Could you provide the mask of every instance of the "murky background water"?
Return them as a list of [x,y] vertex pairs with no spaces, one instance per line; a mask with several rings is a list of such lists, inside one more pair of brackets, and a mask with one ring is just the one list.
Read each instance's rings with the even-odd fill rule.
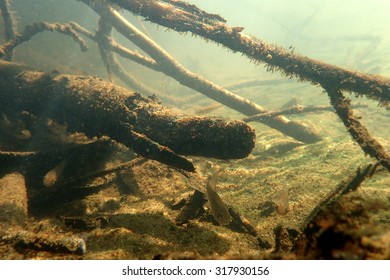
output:
[[[246,159],[235,161],[223,161],[201,158],[191,158],[200,172],[200,177],[203,181],[211,168],[222,169],[218,181],[218,189],[225,202],[234,206],[249,219],[267,242],[273,243],[275,225],[282,224],[290,228],[298,228],[316,204],[348,175],[354,174],[358,166],[372,162],[351,139],[336,114],[328,111],[318,114],[294,115],[290,119],[303,121],[317,129],[325,140],[311,145],[298,145],[295,141],[260,123],[250,123],[256,130],[256,146],[252,154]],[[207,12],[221,14],[230,26],[244,26],[244,33],[312,58],[355,70],[390,78],[390,32],[389,1],[373,0],[369,1],[305,0],[297,2],[285,0],[272,1],[240,0],[218,1],[194,0],[189,1]],[[201,256],[212,257],[218,255],[235,256],[243,252],[257,254],[252,241],[225,228],[199,223],[199,239],[191,245],[187,235],[181,231],[177,233],[178,245],[168,232],[156,236],[150,233],[148,225],[134,227],[126,221],[128,213],[143,213],[147,209],[155,214],[140,216],[140,220],[157,224],[157,228],[172,225],[165,220],[158,222],[160,213],[169,221],[175,213],[165,207],[167,203],[177,197],[186,196],[192,192],[191,186],[194,182],[172,173],[158,165],[158,170],[150,171],[147,163],[143,168],[135,169],[142,197],[130,196],[123,199],[116,191],[107,191],[81,201],[87,214],[104,212],[102,205],[112,197],[122,203],[117,216],[114,224],[121,229],[114,233],[97,231],[89,234],[91,253],[87,258],[150,258],[160,250],[176,250],[180,252],[197,251]],[[260,84],[256,86],[244,87],[231,91],[271,110],[279,108],[293,98],[303,105],[329,105],[329,99],[322,89],[309,83],[299,83],[294,79],[288,80],[279,73],[267,73],[263,64],[255,65],[244,56],[190,34],[181,34],[148,22],[127,12],[122,12],[129,21],[146,33],[189,70],[227,88],[242,82],[254,80],[275,80],[274,84]],[[94,42],[88,41],[89,50],[83,53],[71,38],[57,33],[44,32],[16,49],[14,60],[47,71],[55,69],[62,73],[89,75],[95,75],[107,79],[107,73]],[[65,23],[74,21],[93,32],[97,27],[98,16],[88,7],[77,1],[45,0],[14,0],[12,6],[16,12],[18,31],[22,30],[26,24],[43,21]],[[217,103],[192,90],[181,85],[173,79],[126,60],[119,59],[127,71],[153,89],[175,98],[177,102],[163,104],[191,114]],[[358,99],[351,96],[355,104],[359,103],[367,106],[356,111],[373,136],[390,152],[390,131],[388,124],[390,112],[363,97]],[[377,196],[390,201],[390,183],[387,172],[362,185],[362,196],[368,199]],[[278,215],[275,211],[265,215],[268,201],[277,201],[279,192],[288,188],[290,204],[287,215]],[[220,107],[204,115],[241,119],[244,115],[224,107]],[[118,42],[131,49],[137,48],[115,31],[114,37]],[[202,238],[211,242],[218,240],[223,248],[211,246],[208,250],[201,246]],[[389,204],[379,211],[379,220],[389,221]],[[110,234],[123,241],[120,251],[114,251]],[[72,213],[73,206],[66,206],[64,212]],[[135,232],[134,237],[129,238],[127,230]],[[115,78],[114,83],[125,86],[119,79]],[[218,238],[207,233],[215,231]],[[112,252],[103,255],[104,250]],[[142,240],[144,234],[148,240]]]

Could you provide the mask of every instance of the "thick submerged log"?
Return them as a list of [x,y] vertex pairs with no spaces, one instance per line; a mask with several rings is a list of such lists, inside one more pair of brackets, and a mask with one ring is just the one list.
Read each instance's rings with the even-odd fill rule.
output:
[[62,124],[66,124],[69,132],[77,131],[82,132],[91,137],[105,135],[116,141],[134,149],[135,152],[147,158],[154,159],[169,165],[176,166],[188,171],[195,171],[192,163],[180,155],[193,155],[226,159],[233,159],[244,158],[252,151],[255,141],[255,130],[242,121],[229,120],[218,118],[206,118],[185,116],[175,113],[161,105],[159,101],[154,98],[143,97],[138,93],[134,93],[98,78],[86,76],[64,75],[57,72],[46,73],[29,68],[25,66],[0,60],[0,112],[10,116],[26,111],[40,118],[52,119]]

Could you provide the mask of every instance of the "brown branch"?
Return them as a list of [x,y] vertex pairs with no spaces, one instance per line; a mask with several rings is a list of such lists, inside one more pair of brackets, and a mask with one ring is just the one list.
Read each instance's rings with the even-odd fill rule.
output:
[[382,145],[375,139],[371,136],[367,129],[359,122],[358,118],[353,115],[353,112],[350,108],[350,104],[351,100],[343,96],[342,92],[338,89],[333,87],[333,85],[330,86],[324,85],[324,88],[329,96],[331,103],[335,109],[338,115],[353,138],[359,145],[365,153],[376,159],[385,167],[390,171],[390,156],[386,152]]
[[78,35],[69,24],[65,24],[41,22],[39,23],[35,23],[31,25],[27,25],[22,33],[17,35],[11,40],[0,46],[0,58],[6,57],[5,58],[9,57],[15,48],[19,45],[30,40],[34,36],[39,33],[45,31],[52,31],[50,32],[56,31],[63,34],[67,35],[71,37],[79,44],[82,51],[86,51],[88,48],[85,41],[80,37]]
[[256,80],[252,80],[244,81],[229,85],[226,86],[226,88],[230,90],[234,90],[252,87],[262,86],[269,85],[273,86],[278,85],[289,83],[291,83],[291,81],[286,79],[265,79],[261,80],[257,79]]
[[[3,23],[4,21],[5,40],[7,41],[12,40],[15,36],[16,33],[15,28],[16,28],[15,23],[16,21],[14,17],[13,18],[13,13],[10,6],[12,1],[8,0],[0,0],[0,9],[2,13]],[[11,50],[5,57],[6,61],[11,61],[13,56],[13,52]]]
[[[267,118],[272,117],[278,115],[286,115],[303,113],[316,112],[328,111],[333,112],[335,111],[333,106],[328,105],[312,106],[307,106],[297,105],[285,109],[272,111],[263,114],[259,114],[248,117],[242,119],[242,121],[247,122],[258,121],[263,118]],[[362,105],[358,104],[358,105],[353,106],[353,108],[367,108],[367,105]]]
[[111,33],[111,29],[109,25],[105,24],[105,23],[102,17],[99,20],[98,24],[98,28],[95,35],[96,39],[97,39],[99,52],[107,71],[109,79],[110,82],[114,82],[112,80],[112,76],[111,63],[109,63],[113,61],[113,55],[111,51],[107,50],[108,40],[108,36],[109,37]]
[[[107,41],[107,48],[123,57],[133,61],[153,70],[157,71],[161,71],[160,70],[156,61],[150,58],[144,56],[134,51],[132,51],[120,45],[113,40],[112,39]],[[71,22],[70,25],[74,30],[92,40],[96,42],[97,42],[97,38],[96,37],[93,33],[74,22]]]
[[15,35],[16,34],[15,27],[15,21],[16,21],[13,16],[13,13],[10,6],[12,1],[8,0],[0,0],[0,11],[1,9],[4,24],[5,34],[5,38],[7,41],[12,39]]
[[381,105],[388,106],[390,102],[390,79],[376,75],[371,75],[349,70],[302,56],[242,33],[241,32],[243,28],[230,26],[221,21],[209,16],[206,12],[200,10],[195,14],[188,10],[181,7],[182,2],[177,0],[173,1],[157,0],[153,1],[147,0],[110,0],[110,2],[143,17],[147,20],[175,30],[179,32],[189,32],[220,44],[230,49],[235,52],[240,52],[248,56],[251,60],[263,62],[267,63],[269,71],[280,70],[289,77],[294,76],[301,80],[307,80],[316,84],[331,83],[343,90],[352,91],[357,93],[357,95],[364,95],[368,98],[379,101]]
[[[129,59],[146,67],[156,71],[160,71],[159,65],[152,59],[144,56],[134,51],[132,51],[122,46],[117,43],[109,36],[105,38],[104,36],[100,37],[86,29],[82,27],[78,24],[72,21],[70,24],[74,30],[99,44],[104,44],[106,52],[115,52],[124,58]],[[170,104],[176,103],[172,97],[163,94],[145,85],[140,82],[126,71],[119,62],[114,55],[110,54],[108,57],[109,61],[108,62],[113,73],[120,79],[130,88],[136,91],[142,92],[145,95],[151,96],[155,95],[161,97],[162,100],[166,101],[172,103]]]
[[101,17],[98,24],[98,28],[94,37],[98,45],[102,58],[105,63],[109,76],[111,71],[124,82],[132,89],[136,91],[141,92],[145,95],[151,96],[152,95],[158,95],[159,93],[151,88],[145,85],[140,82],[134,77],[127,72],[116,58],[112,52],[110,48],[112,40],[111,39],[111,35],[112,27],[107,19],[103,17]]
[[51,232],[50,234],[32,231],[21,230],[17,230],[9,228],[4,231],[0,232],[0,245],[7,244],[11,244],[15,248],[19,248],[23,250],[29,250],[35,252],[44,251],[52,253],[69,254],[74,254],[81,255],[86,252],[86,243],[84,239],[75,235],[65,234],[62,232]]
[[298,105],[286,109],[280,110],[271,111],[263,114],[259,114],[248,117],[241,119],[245,122],[260,121],[261,119],[273,117],[279,115],[284,115],[302,113],[314,112],[323,111],[334,111],[333,107],[329,106],[304,106]]

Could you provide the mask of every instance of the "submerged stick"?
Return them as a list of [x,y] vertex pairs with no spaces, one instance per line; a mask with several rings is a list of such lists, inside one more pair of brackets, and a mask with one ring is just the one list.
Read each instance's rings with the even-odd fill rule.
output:
[[65,24],[41,22],[40,23],[36,23],[29,25],[27,25],[22,33],[15,36],[13,39],[2,45],[0,45],[0,59],[4,57],[7,58],[11,55],[14,49],[19,45],[30,40],[34,36],[39,33],[45,31],[52,31],[50,32],[56,31],[71,37],[79,44],[82,51],[86,51],[88,48],[85,41],[80,37],[78,35],[69,24]]
[[[106,42],[106,48],[118,54],[124,58],[131,60],[155,71],[160,71],[157,62],[154,60],[138,53],[139,52],[132,51],[118,44],[118,43],[111,39]],[[98,42],[97,36],[88,30],[84,28],[75,22],[70,22],[70,25],[74,30],[90,39],[96,42]]]
[[367,154],[376,159],[385,167],[390,171],[390,157],[382,145],[375,139],[371,136],[369,132],[358,119],[358,118],[354,116],[353,112],[350,108],[350,104],[351,100],[343,96],[342,92],[338,89],[331,85],[330,86],[324,85],[324,88],[329,96],[331,103],[335,109],[338,115],[351,135],[353,139],[357,142],[363,151]]
[[[101,17],[98,24],[98,28],[95,35],[92,35],[94,40],[97,42],[103,60],[107,69],[109,76],[111,76],[111,72],[121,79],[128,86],[136,91],[142,92],[144,94],[149,96],[152,95],[158,95],[158,92],[148,87],[140,82],[126,71],[119,62],[114,55],[110,48],[112,40],[111,37],[112,27],[106,17]],[[81,27],[76,25],[76,28],[81,28]]]
[[280,110],[271,111],[267,113],[259,114],[248,117],[242,119],[242,121],[249,122],[260,120],[264,118],[269,118],[278,115],[292,114],[303,113],[313,112],[324,111],[334,111],[333,107],[329,106],[305,106],[297,105],[286,109]]
[[15,20],[13,16],[13,13],[10,6],[12,1],[8,0],[0,0],[0,8],[4,24],[5,38],[7,41],[12,39],[15,35],[16,34],[15,27]]
[[[4,29],[5,35],[4,37],[6,41],[12,40],[15,36],[16,33],[15,28],[16,28],[15,23],[16,21],[13,15],[13,13],[10,6],[11,4],[11,0],[0,0],[0,9],[4,24]],[[13,53],[12,51],[7,54],[5,59],[9,61],[13,60],[12,59]]]

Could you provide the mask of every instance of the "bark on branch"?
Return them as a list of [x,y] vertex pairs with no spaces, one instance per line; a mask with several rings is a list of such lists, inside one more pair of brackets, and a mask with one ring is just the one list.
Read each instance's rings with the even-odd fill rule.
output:
[[[11,8],[11,0],[0,0],[0,7],[3,23],[4,21],[4,37],[6,41],[12,40],[14,37],[16,33],[15,19],[13,15],[14,13]],[[11,62],[13,54],[12,51],[6,55],[5,59]]]
[[375,139],[371,135],[369,132],[353,113],[352,109],[350,107],[351,100],[345,97],[341,91],[332,85],[323,85],[323,87],[326,91],[330,99],[331,103],[350,134],[354,140],[358,143],[361,148],[365,153],[378,160],[378,162],[388,169],[390,172],[390,157],[383,146]]
[[11,2],[10,0],[0,0],[0,8],[4,24],[5,38],[7,40],[11,40],[15,35],[15,26],[14,24],[15,20],[13,16],[13,12],[10,6]]
[[19,45],[30,40],[34,36],[39,33],[45,31],[52,31],[50,32],[56,31],[71,37],[79,44],[82,51],[86,51],[88,48],[84,40],[80,37],[78,35],[69,24],[65,24],[41,22],[40,23],[36,23],[29,25],[27,25],[22,33],[17,35],[11,40],[0,46],[0,59],[4,58],[9,61],[11,60],[13,50]]

